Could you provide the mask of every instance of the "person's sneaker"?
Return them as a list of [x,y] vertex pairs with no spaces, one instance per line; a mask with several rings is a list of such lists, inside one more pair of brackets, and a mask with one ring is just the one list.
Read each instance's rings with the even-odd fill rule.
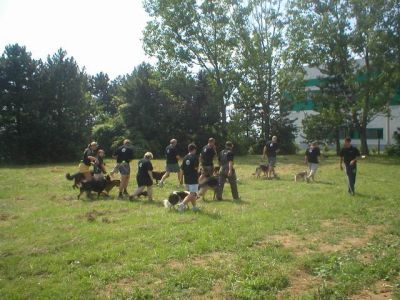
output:
[[185,210],[186,206],[185,204],[181,203],[178,205],[178,210],[179,212],[183,212]]
[[195,212],[197,212],[201,210],[199,207],[195,206],[193,208],[192,206],[192,211]]

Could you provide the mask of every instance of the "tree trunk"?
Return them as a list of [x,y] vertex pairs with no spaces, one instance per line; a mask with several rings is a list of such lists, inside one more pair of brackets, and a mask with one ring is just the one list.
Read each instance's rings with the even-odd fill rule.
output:
[[220,78],[217,78],[216,83],[217,81],[217,95],[218,101],[220,105],[221,121],[221,126],[222,136],[225,140],[227,137],[227,114],[224,96],[225,96],[223,85]]
[[359,129],[361,146],[361,154],[369,155],[369,151],[367,141],[367,126],[366,121],[365,123],[363,119],[363,121]]

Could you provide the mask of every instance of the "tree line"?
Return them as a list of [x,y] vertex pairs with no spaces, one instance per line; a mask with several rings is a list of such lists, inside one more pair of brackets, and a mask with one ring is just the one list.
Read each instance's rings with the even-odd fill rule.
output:
[[[112,80],[104,73],[90,75],[62,48],[44,61],[34,59],[26,48],[17,44],[7,45],[0,59],[0,162],[17,162],[63,161],[78,159],[83,148],[93,138],[110,154],[125,136],[134,140],[135,152],[138,156],[150,148],[157,156],[161,156],[165,146],[172,137],[179,139],[182,153],[189,142],[206,143],[207,138],[213,136],[219,141],[232,140],[238,153],[260,152],[264,142],[273,135],[278,135],[284,153],[292,153],[296,150],[293,142],[296,129],[287,116],[295,103],[312,100],[319,115],[307,117],[304,121],[305,140],[319,140],[338,143],[339,131],[343,129],[359,131],[362,144],[362,152],[367,154],[366,127],[379,111],[389,113],[390,100],[398,92],[400,68],[400,4],[394,0],[326,0],[316,1],[294,0],[236,0],[203,1],[145,0],[144,6],[150,18],[143,33],[143,47],[148,55],[157,59],[156,65],[140,64],[130,73]],[[323,76],[317,85],[317,92],[305,89],[305,65],[318,68]]]

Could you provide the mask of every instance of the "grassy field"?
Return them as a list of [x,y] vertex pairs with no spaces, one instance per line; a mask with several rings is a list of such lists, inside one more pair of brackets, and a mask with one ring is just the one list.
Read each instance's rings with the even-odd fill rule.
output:
[[[306,168],[300,156],[279,157],[278,166],[279,180],[268,181],[251,176],[260,157],[251,156],[236,159],[241,201],[233,203],[228,185],[224,193],[225,201],[212,201],[212,194],[208,195],[208,202],[198,201],[202,209],[198,214],[188,210],[182,214],[164,209],[161,202],[169,192],[177,188],[176,176],[169,178],[164,188],[155,188],[155,202],[150,204],[144,199],[134,202],[116,200],[117,190],[111,190],[112,200],[76,200],[77,192],[65,178],[65,173],[76,171],[76,164],[44,165],[0,168],[0,299],[283,299],[400,299],[400,198],[399,194],[400,160],[372,157],[359,162],[356,197],[347,196],[345,176],[339,170],[336,156],[323,160],[315,183],[293,182],[293,174]],[[163,169],[163,161],[154,161],[155,169]],[[132,180],[128,191],[137,186]]]

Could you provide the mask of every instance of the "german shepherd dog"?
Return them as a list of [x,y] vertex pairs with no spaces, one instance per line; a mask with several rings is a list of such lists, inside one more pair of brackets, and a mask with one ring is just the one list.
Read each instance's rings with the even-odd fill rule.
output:
[[203,181],[203,182],[199,184],[199,192],[198,194],[200,198],[200,195],[203,199],[204,202],[205,200],[205,195],[208,190],[212,190],[214,191],[213,200],[217,199],[216,198],[216,192],[219,186],[219,176],[212,176],[207,178]]
[[[84,175],[82,173],[78,172],[71,175],[70,173],[68,173],[66,175],[66,179],[69,180],[74,180],[74,182],[72,186],[74,189],[79,188],[80,188],[81,184],[81,183],[84,179]],[[92,171],[92,175],[93,177],[93,173]]]
[[82,195],[85,191],[90,199],[91,195],[91,191],[93,191],[97,193],[98,194],[97,198],[99,198],[100,194],[104,194],[104,195],[108,196],[109,191],[114,187],[120,185],[120,180],[111,180],[110,176],[108,174],[104,179],[100,180],[93,180],[85,182],[86,181],[81,181],[80,192],[77,198],[79,200],[81,195]]
[[267,176],[269,169],[269,165],[265,164],[261,164],[256,168],[255,173],[253,173],[254,176],[255,174],[257,178],[260,178],[261,173],[263,173],[265,177],[266,176]]
[[158,184],[158,181],[160,181],[166,172],[167,171],[160,171],[162,172],[156,171],[152,171],[152,175],[154,180],[156,180],[156,184]]
[[295,182],[300,181],[300,180],[305,181],[307,180],[307,176],[308,172],[307,171],[304,171],[300,172],[294,175],[294,180]]

